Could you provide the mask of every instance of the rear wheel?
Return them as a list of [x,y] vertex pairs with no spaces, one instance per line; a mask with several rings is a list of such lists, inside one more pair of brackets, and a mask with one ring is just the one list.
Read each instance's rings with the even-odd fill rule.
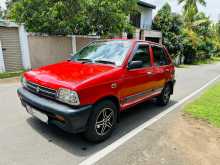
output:
[[157,103],[162,106],[165,106],[169,103],[172,90],[171,87],[171,85],[167,84],[162,91],[161,95],[157,98]]
[[94,111],[90,117],[88,123],[88,128],[84,134],[84,137],[88,140],[94,142],[99,142],[104,140],[108,138],[112,133],[115,127],[117,119],[117,108],[115,104],[111,101],[110,100],[106,100],[104,101],[103,101],[94,106]]

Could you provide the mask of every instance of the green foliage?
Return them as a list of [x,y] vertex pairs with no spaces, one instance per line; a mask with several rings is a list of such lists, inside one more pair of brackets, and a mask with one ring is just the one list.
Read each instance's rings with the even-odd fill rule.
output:
[[3,16],[3,11],[0,5],[0,18],[4,17]]
[[208,17],[207,18],[203,12],[199,12],[190,19],[186,19],[190,21],[186,22],[185,22],[183,30],[184,42],[184,48],[185,62],[188,63],[193,63],[196,61],[205,59],[209,58],[213,55],[214,51],[214,46],[213,39],[212,41],[213,36],[211,28],[211,22]]
[[212,35],[213,37],[212,36],[213,41],[212,39],[214,46],[214,53],[218,56],[220,56],[220,23],[217,23],[211,26]]
[[132,29],[132,27],[129,23],[127,17],[132,12],[136,9],[137,0],[119,0],[115,2],[115,0],[54,0],[15,0],[11,5],[9,14],[10,18],[15,19],[17,22],[25,24],[28,31],[33,32],[37,32],[53,34],[80,34],[84,35],[92,33],[97,33],[103,36],[107,36],[111,34],[118,34],[124,31],[128,31]]
[[172,13],[170,5],[167,3],[159,10],[153,21],[153,29],[161,31],[163,35],[163,42],[164,44],[168,49],[172,56],[176,56],[182,54],[183,48],[183,38],[181,34],[181,30],[183,23],[183,21],[180,15],[173,13]]
[[184,23],[183,30],[182,30],[184,38],[184,50],[185,62],[188,63],[192,63],[209,58],[215,54],[218,49],[216,46],[217,42],[213,41],[214,35],[212,27],[211,29],[212,23],[210,20],[203,12],[199,12],[198,9],[198,4],[205,6],[207,1],[203,0],[179,0],[179,4],[183,4],[183,8],[184,12],[183,11]]
[[87,11],[87,16],[89,24],[90,31],[94,32],[98,32],[98,34],[106,36],[119,34],[124,31],[129,31],[131,27],[129,23],[128,16],[135,8],[134,7],[136,6],[137,2],[136,0],[117,0],[119,1],[111,0],[88,0],[87,3]]
[[[7,0],[7,4],[8,10],[7,14],[10,19],[14,19],[16,22],[25,24],[26,28],[29,32],[36,32],[52,34],[59,34],[63,35],[70,34],[78,34],[82,35],[93,34],[97,34],[103,37],[112,37],[120,35],[123,32],[128,32],[132,33],[134,29],[129,21],[128,16],[138,11],[137,6],[137,0],[69,0]],[[198,4],[205,6],[207,2],[204,0],[178,0],[179,3],[183,5],[183,14],[181,15],[173,13],[169,4],[165,4],[158,12],[153,21],[153,29],[161,31],[163,35],[163,42],[173,57],[185,57],[185,63],[195,63],[198,61],[202,61],[205,59],[209,59],[215,55],[220,55],[220,23],[214,25],[207,16],[202,12],[198,12]]]
[[17,1],[11,6],[10,13],[10,17],[19,23],[24,23],[28,31],[33,32],[37,32],[53,34],[80,34],[83,30],[84,26],[81,26],[86,20],[85,16],[81,14],[83,13],[82,7],[83,3],[78,0],[67,0],[69,1],[61,0],[63,1],[57,0],[25,0],[21,1]]
[[[177,1],[181,4],[183,4],[184,14],[188,11],[188,10],[193,8],[193,10],[194,14],[198,12],[198,8],[197,4],[202,4],[200,5],[206,6],[206,1],[204,0],[179,0]],[[192,10],[191,11],[192,13]]]
[[15,2],[22,1],[20,0],[6,0],[6,6],[9,10]]
[[25,71],[23,70],[19,70],[21,71],[9,72],[0,73],[0,79],[10,78],[13,77],[17,77],[21,76],[21,74]]
[[196,63],[199,61],[206,61],[206,59],[209,59],[220,52],[220,24],[213,25],[209,18],[202,12],[198,12],[197,5],[198,2],[205,5],[205,1],[191,0],[180,0],[179,2],[184,4],[184,11],[183,16],[172,13],[171,7],[166,3],[158,12],[154,19],[153,24],[153,29],[161,31],[163,35],[163,41],[164,45],[166,45],[173,57],[180,56],[184,56],[184,63],[191,64]]

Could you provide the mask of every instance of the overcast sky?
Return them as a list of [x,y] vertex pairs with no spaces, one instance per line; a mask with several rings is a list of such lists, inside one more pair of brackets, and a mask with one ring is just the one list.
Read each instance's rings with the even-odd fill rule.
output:
[[[220,19],[220,0],[206,0],[207,4],[207,5],[208,6],[204,7],[199,6],[200,11],[202,11],[206,13],[212,20],[216,21]],[[175,12],[181,12],[182,8],[181,7],[177,2],[177,0],[142,0],[147,2],[150,3],[151,3],[157,6],[157,10],[161,8],[164,4],[164,3],[168,2],[172,7],[172,10]],[[156,13],[155,11],[154,14]]]
[[[212,20],[216,21],[220,19],[220,0],[206,0],[207,2],[207,6],[205,7],[199,7],[200,9],[200,11],[204,11]],[[151,3],[157,6],[157,10],[162,7],[164,3],[169,2],[171,5],[174,12],[181,12],[181,7],[182,6],[178,5],[177,0],[142,0],[147,2],[150,3]],[[5,8],[5,0],[0,0],[0,3],[1,7]],[[157,11],[154,11],[154,15],[156,12]]]

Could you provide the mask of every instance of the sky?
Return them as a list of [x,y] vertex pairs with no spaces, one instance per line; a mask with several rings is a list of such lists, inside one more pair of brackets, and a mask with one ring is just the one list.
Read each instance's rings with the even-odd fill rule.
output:
[[[213,21],[218,21],[220,18],[220,0],[205,0],[207,1],[207,5],[208,6],[204,7],[199,6],[200,11],[204,11]],[[142,0],[150,3],[151,3],[157,6],[157,8],[154,12],[154,16],[158,9],[159,9],[167,2],[172,6],[172,10],[175,12],[181,12],[181,7],[182,6],[178,5],[177,0]],[[0,6],[5,9],[5,1],[7,0],[0,0]]]
[[[212,20],[216,22],[216,21],[220,20],[220,0],[206,0],[207,5],[206,6],[206,7],[199,6],[199,10],[205,12]],[[159,9],[167,2],[171,5],[173,12],[175,12],[180,13],[182,9],[181,5],[179,5],[177,0],[142,0],[147,2],[153,4],[157,6],[157,8],[154,12],[154,16],[158,9]]]

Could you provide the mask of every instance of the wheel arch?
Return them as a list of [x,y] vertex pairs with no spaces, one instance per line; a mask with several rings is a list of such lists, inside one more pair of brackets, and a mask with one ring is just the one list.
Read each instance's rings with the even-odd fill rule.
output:
[[166,85],[170,85],[171,87],[171,94],[175,93],[174,92],[174,88],[175,80],[171,80],[167,81]]
[[119,122],[120,116],[120,101],[119,100],[116,96],[110,95],[106,96],[105,96],[97,100],[95,104],[94,105],[102,101],[106,100],[110,100],[111,101],[116,105],[117,109],[117,122]]

